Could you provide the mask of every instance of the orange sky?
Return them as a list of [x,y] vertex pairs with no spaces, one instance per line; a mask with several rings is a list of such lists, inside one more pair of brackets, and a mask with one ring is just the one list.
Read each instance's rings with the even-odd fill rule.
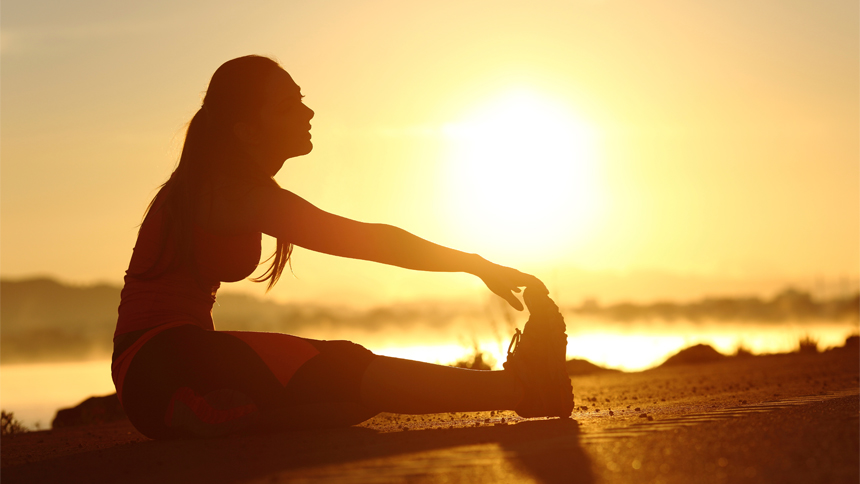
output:
[[[783,284],[858,277],[860,262],[860,91],[858,6],[855,1],[548,1],[400,2],[396,1],[232,2],[125,2],[6,0],[2,6],[0,153],[0,276],[50,274],[74,282],[121,281],[143,209],[176,162],[184,123],[192,116],[214,68],[227,59],[250,53],[273,55],[293,74],[314,110],[314,153],[288,162],[278,181],[325,209],[361,220],[394,223],[436,242],[474,252],[536,274],[571,300],[586,296],[647,298],[771,290]],[[427,275],[295,251],[295,278],[287,278],[273,291],[276,298],[371,302],[481,294],[475,280],[463,275]],[[488,126],[497,133],[493,120],[515,120],[529,136],[473,136]],[[525,95],[525,108],[510,100]]]

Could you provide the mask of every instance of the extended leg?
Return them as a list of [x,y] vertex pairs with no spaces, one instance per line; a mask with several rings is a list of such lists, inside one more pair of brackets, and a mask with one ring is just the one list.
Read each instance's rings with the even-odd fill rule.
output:
[[387,412],[410,414],[420,414],[462,411],[514,410],[522,398],[523,388],[519,380],[508,372],[500,371],[484,371],[456,368],[403,359],[379,356],[369,364],[361,381],[361,400],[367,407]]

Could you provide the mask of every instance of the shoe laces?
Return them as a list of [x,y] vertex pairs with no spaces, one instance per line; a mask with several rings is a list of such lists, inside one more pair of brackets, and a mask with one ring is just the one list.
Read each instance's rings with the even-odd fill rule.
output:
[[509,345],[507,355],[509,359],[516,351],[517,346],[518,346],[521,339],[522,333],[519,328],[515,328],[515,333],[512,338],[511,342]]

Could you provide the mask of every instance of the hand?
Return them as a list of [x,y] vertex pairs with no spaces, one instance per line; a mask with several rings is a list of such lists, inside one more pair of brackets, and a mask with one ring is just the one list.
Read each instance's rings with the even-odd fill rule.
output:
[[548,294],[546,287],[537,277],[524,273],[512,268],[495,264],[487,261],[481,271],[477,274],[491,291],[505,300],[516,310],[521,311],[524,309],[522,304],[514,294],[521,292],[520,287],[527,287],[541,290],[544,294]]

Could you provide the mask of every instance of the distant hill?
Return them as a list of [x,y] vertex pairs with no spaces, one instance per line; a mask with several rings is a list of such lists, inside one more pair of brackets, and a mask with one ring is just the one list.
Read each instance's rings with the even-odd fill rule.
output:
[[593,316],[618,321],[631,321],[652,319],[697,321],[701,320],[720,321],[741,320],[763,322],[780,322],[788,320],[829,320],[852,319],[856,321],[860,312],[860,294],[856,294],[824,300],[817,299],[807,292],[791,288],[787,288],[770,299],[764,299],[757,297],[710,297],[687,303],[664,301],[643,304],[623,303],[602,306],[595,300],[586,301],[578,307],[565,308],[573,314]]
[[23,361],[58,361],[108,355],[112,349],[112,335],[115,324],[120,288],[116,286],[102,285],[81,287],[66,285],[51,279],[41,278],[19,281],[0,281],[0,364]]

